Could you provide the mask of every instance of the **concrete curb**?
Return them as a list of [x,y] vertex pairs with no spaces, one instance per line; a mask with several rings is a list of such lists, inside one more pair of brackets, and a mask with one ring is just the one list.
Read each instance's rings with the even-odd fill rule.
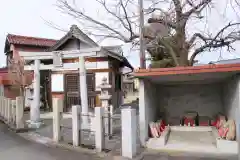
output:
[[[62,148],[68,150],[76,151],[77,152],[86,154],[90,154],[97,157],[106,159],[111,160],[130,160],[127,158],[125,158],[121,156],[117,156],[112,154],[111,151],[108,153],[100,152],[100,153],[94,150],[87,149],[79,147],[74,147],[74,146],[62,143],[57,143],[55,142],[50,138],[42,136],[34,132],[27,132],[23,133],[17,133],[18,135],[27,140],[44,145],[49,147]],[[133,160],[142,160],[143,158],[143,154],[140,154],[133,158]]]
[[17,134],[25,139],[26,139],[33,142],[41,144],[52,147],[61,148],[78,152],[80,153],[91,154],[101,158],[107,157],[112,155],[105,153],[102,152],[100,153],[94,150],[91,150],[79,147],[74,147],[74,146],[62,143],[57,143],[55,142],[51,139],[47,137],[44,137],[34,132],[29,132],[25,133],[17,133]]

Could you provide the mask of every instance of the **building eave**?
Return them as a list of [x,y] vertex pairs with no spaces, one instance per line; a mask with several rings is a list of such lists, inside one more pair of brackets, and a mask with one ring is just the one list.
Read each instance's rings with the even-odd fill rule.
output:
[[138,78],[144,78],[150,76],[157,76],[174,75],[194,74],[205,73],[213,73],[220,72],[218,73],[225,72],[240,72],[240,64],[216,64],[218,65],[213,64],[209,64],[209,65],[198,66],[184,67],[162,68],[158,68],[144,69],[139,69],[134,71],[134,76]]

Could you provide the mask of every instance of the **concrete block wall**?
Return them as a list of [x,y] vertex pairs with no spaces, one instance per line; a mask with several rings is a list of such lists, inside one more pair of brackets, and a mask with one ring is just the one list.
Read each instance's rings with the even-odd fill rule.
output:
[[[240,118],[239,114],[240,112],[239,106],[240,104],[240,95],[239,91],[240,87],[240,76],[235,76],[227,80],[224,84],[224,112],[228,118],[228,119],[232,119],[236,121],[237,122],[239,122]],[[239,125],[236,125],[237,129],[237,133],[239,132]],[[238,140],[240,139],[239,134],[237,134],[237,139]]]
[[159,117],[161,116],[167,120],[170,125],[179,125],[180,120],[180,116],[182,116],[185,111],[197,111],[200,116],[207,116],[212,117],[216,114],[224,111],[223,105],[222,90],[222,83],[214,83],[210,84],[188,84],[165,86],[159,84],[157,92],[158,98],[158,109]]

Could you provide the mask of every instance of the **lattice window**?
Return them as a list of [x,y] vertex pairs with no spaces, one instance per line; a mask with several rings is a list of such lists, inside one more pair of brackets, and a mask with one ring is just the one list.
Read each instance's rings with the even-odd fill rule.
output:
[[87,79],[87,86],[88,92],[95,92],[95,74],[93,73],[88,73],[86,77]]

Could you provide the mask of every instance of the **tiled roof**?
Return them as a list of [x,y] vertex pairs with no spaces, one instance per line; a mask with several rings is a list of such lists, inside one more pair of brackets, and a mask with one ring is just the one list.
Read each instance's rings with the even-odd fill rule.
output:
[[40,38],[34,37],[22,36],[18,35],[8,34],[7,37],[8,42],[11,44],[15,44],[28,45],[35,46],[46,47],[50,47],[54,45],[57,41],[57,40],[52,39]]

